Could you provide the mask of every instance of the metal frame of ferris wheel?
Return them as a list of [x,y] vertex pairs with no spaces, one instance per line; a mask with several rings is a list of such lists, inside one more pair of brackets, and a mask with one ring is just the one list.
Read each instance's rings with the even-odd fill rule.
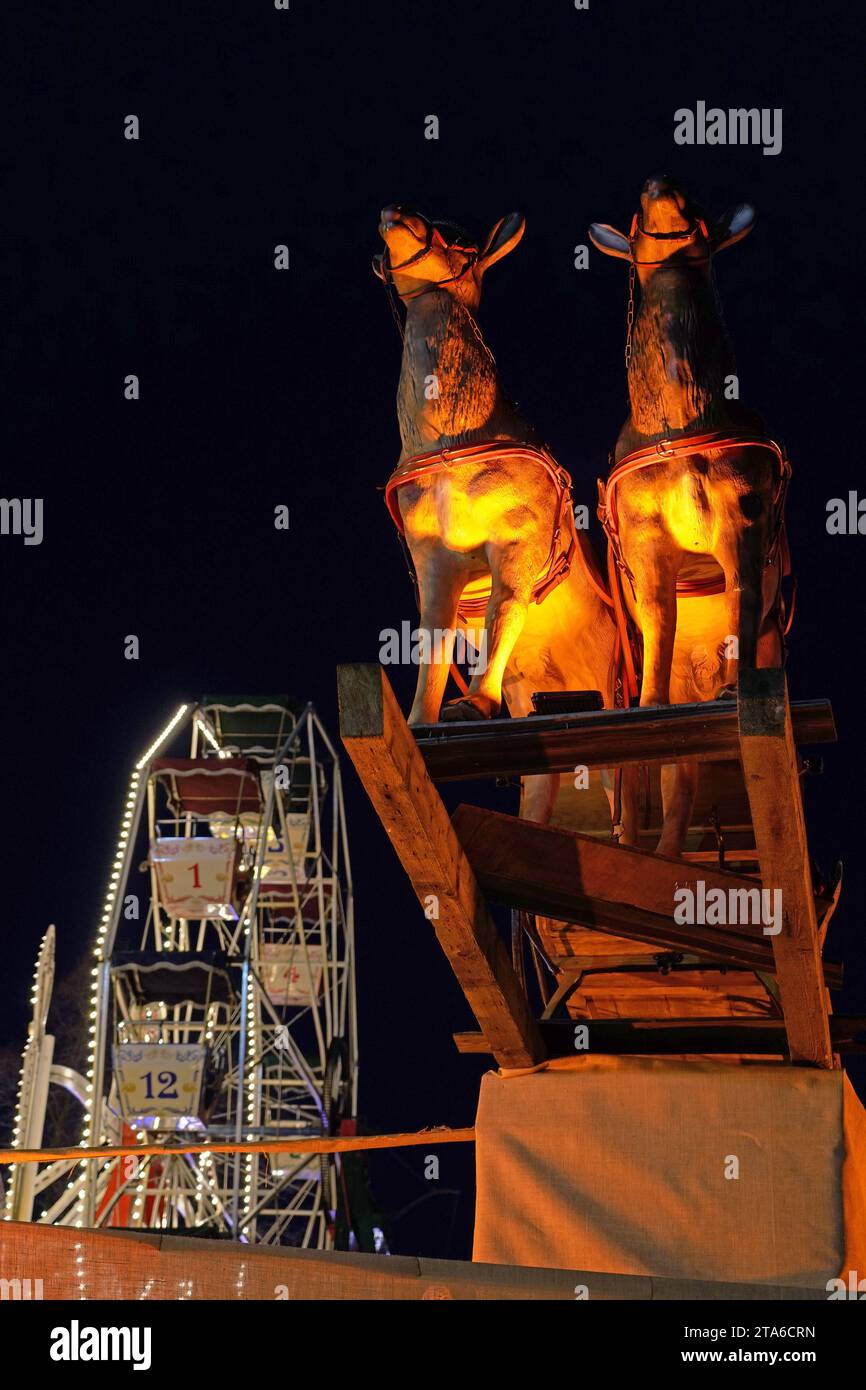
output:
[[[5,1214],[31,1220],[35,1200],[52,1189],[37,1220],[66,1225],[198,1230],[253,1242],[328,1248],[340,1195],[339,1156],[317,1157],[287,1153],[183,1155],[183,1138],[196,1143],[307,1138],[331,1132],[357,1113],[357,1036],[352,883],[339,761],[312,705],[295,718],[283,704],[214,701],[182,705],[131,770],[94,956],[87,1077],[51,1065],[50,1047],[44,1042],[45,970],[38,1004],[42,1044],[30,1039],[24,1060],[14,1143],[30,1147],[44,1117],[47,1082],[35,1083],[40,1045],[52,1079],[77,1092],[84,1103],[83,1146],[145,1141],[179,1146],[177,1157],[132,1161],[127,1157],[16,1168]],[[167,827],[173,845],[203,830],[237,846],[235,904],[215,917],[181,918],[167,910],[155,860]],[[210,1101],[200,1113],[168,1119],[160,1114],[123,1114],[123,1077],[111,1069],[124,1049],[158,1048],[158,1057],[203,1052],[210,1070]],[[217,786],[240,763],[237,785],[260,792],[260,809],[233,817],[182,804],[182,778],[202,773]],[[149,905],[142,921],[130,908],[139,897],[130,886],[146,830]],[[160,757],[186,727],[190,733],[189,760]],[[268,721],[268,737],[237,736],[238,719],[252,727]],[[177,975],[166,1001],[158,998],[167,970]],[[69,1180],[58,1198],[54,1185],[62,1175]],[[185,970],[196,986],[182,983]],[[285,984],[300,975],[300,987]]]

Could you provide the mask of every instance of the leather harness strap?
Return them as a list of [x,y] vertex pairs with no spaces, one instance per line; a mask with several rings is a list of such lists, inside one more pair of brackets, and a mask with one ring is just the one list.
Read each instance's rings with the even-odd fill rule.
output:
[[[793,602],[786,623],[781,592],[781,579],[790,575],[791,569],[784,514],[785,500],[792,469],[784,448],[768,436],[750,432],[712,431],[661,440],[627,454],[611,469],[607,481],[598,479],[600,501],[597,513],[608,538],[608,577],[624,661],[628,693],[633,699],[638,693],[639,681],[631,641],[631,627],[622,589],[622,578],[626,575],[634,593],[634,577],[624,557],[619,533],[616,503],[616,486],[625,477],[644,468],[709,450],[748,448],[763,448],[775,454],[779,467],[779,479],[773,501],[773,526],[765,564],[769,566],[780,560],[779,592],[777,601],[783,637],[787,637],[793,617]],[[725,582],[723,577],[704,580],[677,580],[677,598],[707,597],[725,592]]]
[[[637,232],[653,241],[691,243],[700,231],[706,244],[710,242],[709,232],[705,220],[697,216],[690,217],[688,227],[681,231],[653,232],[644,227],[637,212],[633,216],[628,240],[631,254],[632,265],[647,265],[651,266],[669,264],[669,257],[656,260],[637,260],[634,254]],[[709,263],[712,256],[708,253],[705,257],[689,257],[688,261],[678,264],[688,264]]]
[[[539,604],[567,577],[575,556],[579,551],[571,502],[571,477],[544,448],[533,445],[491,440],[485,443],[415,455],[404,461],[389,478],[385,488],[385,502],[402,538],[404,527],[397,496],[398,489],[406,484],[441,473],[458,464],[479,462],[487,457],[518,459],[544,468],[557,490],[554,526],[548,557],[532,588],[532,600]],[[491,593],[491,579],[486,575],[465,585],[458,610],[463,621],[484,616]],[[609,607],[612,600],[587,565],[586,570],[594,589]]]
[[428,287],[423,285],[415,291],[404,291],[398,296],[405,301],[410,300],[462,279],[477,262],[479,253],[475,247],[461,244],[460,240],[448,241],[440,232],[440,224],[425,221],[425,243],[419,250],[404,261],[394,265],[391,261],[387,246],[382,259],[382,279],[386,287],[394,288],[394,273],[418,264],[431,254],[435,246],[444,251],[447,258],[453,252],[460,254],[464,259],[463,267],[456,273],[440,281],[434,282]]
[[[616,501],[616,488],[623,478],[644,468],[709,450],[725,450],[745,448],[760,448],[773,452],[778,460],[780,475],[773,503],[774,517],[770,545],[766,559],[767,566],[774,562],[779,546],[787,550],[784,532],[784,504],[791,472],[791,466],[783,447],[768,436],[747,432],[712,431],[699,434],[687,434],[675,439],[663,439],[625,455],[611,470],[606,483],[599,479],[600,500],[598,513],[620,570],[633,584],[633,577],[623,556],[619,534]],[[724,591],[724,581],[678,581],[677,593],[682,596],[702,597]]]

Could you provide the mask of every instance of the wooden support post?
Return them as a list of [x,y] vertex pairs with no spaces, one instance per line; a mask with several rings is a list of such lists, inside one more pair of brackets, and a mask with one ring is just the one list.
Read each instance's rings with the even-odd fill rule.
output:
[[422,906],[435,899],[438,915],[431,915],[432,925],[488,1043],[501,1066],[515,1068],[534,1065],[546,1056],[541,1035],[470,867],[385,674],[377,664],[354,664],[337,667],[341,737]]
[[785,676],[781,669],[741,670],[739,677],[738,714],[740,749],[764,888],[781,890],[782,932],[771,937],[780,996],[792,1061],[830,1068],[834,1065],[826,994],[824,983],[797,762]]

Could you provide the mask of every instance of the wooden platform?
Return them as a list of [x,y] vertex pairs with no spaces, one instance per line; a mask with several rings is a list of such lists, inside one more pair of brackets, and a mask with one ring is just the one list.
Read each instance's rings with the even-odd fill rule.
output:
[[[538,773],[547,771],[570,772],[579,764],[593,769],[648,762],[669,763],[685,760],[714,761],[736,758],[740,752],[737,704],[733,700],[675,706],[651,707],[485,721],[421,726],[413,730],[431,776],[438,781]],[[794,702],[789,711],[797,744],[816,744],[835,741],[836,733],[830,703],[824,700]]]
[[[477,1017],[481,1032],[457,1038],[462,1051],[488,1050],[506,1067],[525,1066],[574,1047],[574,1019],[587,1021],[593,1051],[784,1056],[801,1063],[830,1068],[838,1051],[860,1048],[861,1019],[829,1022],[828,989],[841,983],[841,967],[821,961],[821,945],[838,896],[838,884],[814,893],[799,786],[803,767],[794,742],[827,742],[836,736],[827,701],[800,702],[790,707],[782,671],[743,672],[737,703],[550,716],[409,730],[382,669],[371,665],[338,668],[342,738],[424,909]],[[695,757],[704,764],[692,832],[684,858],[673,860],[610,843],[608,806],[596,771],[579,791],[566,778],[551,828],[464,804],[451,820],[432,781],[651,762],[645,790],[643,843],[654,844],[659,822],[658,764]],[[778,935],[752,925],[679,924],[674,918],[675,890],[702,885],[743,894],[760,887],[782,890],[783,919]],[[489,914],[488,901],[506,905],[526,923],[544,1005],[540,1019],[528,1003],[520,953],[512,959]]]

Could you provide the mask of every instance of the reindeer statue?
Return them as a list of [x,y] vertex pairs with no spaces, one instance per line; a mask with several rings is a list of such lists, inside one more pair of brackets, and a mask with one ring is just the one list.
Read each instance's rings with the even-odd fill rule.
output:
[[[585,532],[575,530],[570,479],[502,391],[494,358],[483,338],[476,319],[484,273],[518,244],[525,220],[515,212],[495,223],[482,247],[454,225],[432,221],[397,206],[385,207],[378,227],[387,249],[373,259],[374,271],[405,303],[406,317],[397,404],[403,452],[385,490],[390,512],[407,545],[417,580],[422,632],[468,632],[479,619],[483,624],[483,660],[464,696],[444,706],[444,719],[486,719],[499,713],[504,691],[511,715],[531,714],[533,691],[598,690],[608,708],[614,703],[619,634]],[[450,646],[446,643],[432,646],[431,660],[421,662],[409,724],[434,723],[439,717],[450,665]],[[539,776],[524,781],[520,814],[546,823],[551,813],[559,777]],[[623,799],[622,839],[630,843],[635,832],[631,802]]]
[[[712,256],[746,236],[754,224],[754,209],[743,203],[712,223],[668,175],[646,181],[628,238],[607,224],[593,224],[589,234],[598,250],[629,262],[630,306],[626,355],[630,412],[617,440],[613,470],[600,488],[600,513],[609,538],[610,575],[621,579],[617,594],[619,616],[624,619],[622,598],[643,639],[641,705],[657,705],[735,696],[737,667],[779,666],[783,659],[782,576],[789,571],[784,522],[784,499],[790,470],[783,449],[765,434],[760,416],[738,404],[733,351],[722,319],[712,273]],[[697,764],[683,763],[662,769],[663,828],[657,851],[675,855],[681,851],[689,826],[697,784]],[[634,275],[642,288],[639,312],[633,317]]]

